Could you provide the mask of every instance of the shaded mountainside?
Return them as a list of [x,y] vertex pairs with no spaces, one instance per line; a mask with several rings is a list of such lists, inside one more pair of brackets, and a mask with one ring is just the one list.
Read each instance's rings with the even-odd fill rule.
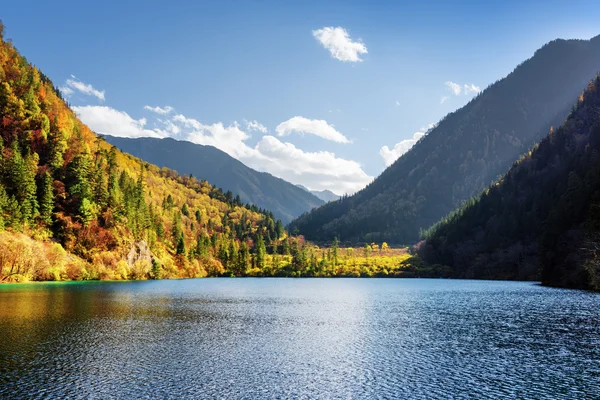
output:
[[503,279],[541,279],[547,285],[600,290],[600,81],[597,77],[588,87],[564,124],[550,134],[528,154],[518,161],[500,181],[490,187],[478,198],[431,228],[426,234],[426,243],[420,247],[420,255],[427,263],[449,265],[457,277]]
[[265,251],[285,237],[283,226],[270,212],[264,212],[255,206],[248,208],[210,184],[163,169],[121,152],[97,136],[75,116],[48,78],[19,54],[12,43],[3,39],[3,27],[0,22],[0,281],[59,279],[137,279],[167,277],[189,277],[228,274],[241,275],[250,267],[260,268],[264,265]]
[[290,224],[290,229],[296,229],[310,240],[327,241],[337,236],[343,241],[385,241],[396,244],[411,243],[418,240],[420,230],[427,228],[468,199],[474,196],[507,171],[511,164],[546,135],[550,127],[561,125],[581,91],[600,69],[600,36],[590,40],[556,40],[539,49],[532,58],[519,65],[511,74],[487,88],[462,109],[448,115],[410,150],[389,167],[367,187],[354,195],[323,206],[298,218]]
[[177,171],[181,174],[191,174],[196,178],[208,181],[224,190],[233,192],[234,196],[239,195],[243,203],[250,203],[267,210],[272,211],[274,215],[285,223],[289,222],[294,218],[322,204],[322,200],[284,180],[267,173],[255,171],[217,148],[174,139],[138,138],[134,139],[115,137],[105,135],[105,139],[123,151],[159,166],[163,166]]

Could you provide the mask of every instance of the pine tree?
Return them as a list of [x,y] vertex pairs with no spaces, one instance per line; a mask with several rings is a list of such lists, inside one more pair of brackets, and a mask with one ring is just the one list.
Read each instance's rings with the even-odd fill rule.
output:
[[5,227],[5,221],[4,214],[7,210],[9,199],[3,185],[0,182],[0,230],[3,230]]
[[47,172],[45,172],[39,181],[38,188],[38,199],[40,211],[40,219],[46,226],[50,226],[52,224],[52,220],[54,207],[54,195],[52,185],[53,181],[51,175]]
[[338,256],[339,240],[337,236],[334,239],[332,247],[332,253],[333,265],[336,266],[338,262]]
[[32,222],[38,211],[38,206],[36,197],[37,191],[37,187],[35,181],[35,173],[39,157],[35,153],[25,159],[22,157],[18,142],[17,140],[13,140],[11,154],[6,161],[5,166],[5,172],[7,180],[7,192],[14,197],[18,205],[20,213],[20,221],[26,224]]
[[91,160],[89,149],[85,148],[83,152],[74,157],[67,167],[67,176],[66,180],[68,192],[76,213],[85,223],[89,222],[94,216],[95,206],[92,200],[92,187],[90,182]]
[[262,236],[258,234],[257,240],[255,244],[256,250],[256,267],[262,270],[265,266],[266,250],[264,241]]
[[238,261],[236,267],[236,271],[239,276],[243,275],[248,267],[250,260],[250,255],[249,248],[246,242],[244,240],[241,244],[240,249],[238,255]]
[[186,253],[186,251],[184,237],[183,233],[181,233],[177,239],[176,252],[177,255],[185,255]]

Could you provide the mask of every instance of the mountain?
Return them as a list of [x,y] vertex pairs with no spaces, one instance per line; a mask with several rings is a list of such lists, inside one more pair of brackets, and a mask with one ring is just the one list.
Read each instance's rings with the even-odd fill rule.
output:
[[60,92],[47,77],[20,55],[10,41],[5,41],[0,23],[0,161],[0,281],[83,279],[138,279],[168,277],[193,277],[211,275],[242,275],[249,269],[260,270],[264,265],[266,245],[275,246],[285,235],[282,223],[255,206],[245,207],[238,200],[209,184],[148,163],[119,151],[94,133],[78,119],[62,98]]
[[318,191],[316,190],[310,191],[311,193],[325,202],[330,202],[338,200],[342,197],[338,195],[329,190],[324,190]]
[[323,190],[319,191],[315,190],[310,190],[302,185],[298,184],[296,186],[306,191],[311,193],[317,197],[325,202],[328,202],[335,201],[341,198],[342,197],[338,195],[329,190]]
[[420,246],[420,255],[427,263],[449,265],[456,277],[499,279],[541,279],[547,285],[600,290],[600,79],[596,78],[588,87],[563,125],[549,134],[540,144],[514,164],[506,175],[477,198],[430,229],[425,244]]
[[544,46],[506,77],[490,86],[462,108],[450,114],[368,186],[354,195],[323,206],[298,218],[289,225],[311,240],[328,241],[337,235],[341,241],[387,242],[396,244],[411,243],[418,240],[420,230],[427,228],[468,199],[478,194],[499,176],[507,171],[511,164],[546,135],[550,127],[561,125],[581,91],[600,69],[600,35],[590,40],[556,40]]
[[324,203],[321,199],[307,192],[284,180],[267,173],[255,171],[217,148],[169,138],[162,139],[146,138],[129,139],[105,135],[105,139],[123,151],[133,155],[151,163],[173,169],[182,174],[190,174],[199,179],[206,180],[219,187],[240,196],[242,202],[254,204],[261,208],[272,211],[275,217],[286,223],[305,212]]

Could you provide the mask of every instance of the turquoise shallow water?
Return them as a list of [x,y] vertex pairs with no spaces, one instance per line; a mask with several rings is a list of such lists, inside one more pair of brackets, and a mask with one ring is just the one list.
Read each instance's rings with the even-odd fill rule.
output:
[[600,398],[600,294],[545,288],[532,283],[446,280],[354,279],[202,279],[198,280],[0,285],[0,397],[15,398],[67,397],[72,398],[375,399],[521,398],[552,399]]

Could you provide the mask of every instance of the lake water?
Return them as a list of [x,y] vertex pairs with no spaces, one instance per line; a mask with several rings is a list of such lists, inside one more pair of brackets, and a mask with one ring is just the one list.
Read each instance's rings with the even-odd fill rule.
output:
[[383,399],[514,398],[557,399],[600,398],[600,294],[544,288],[533,283],[403,279],[201,279],[170,281],[26,284],[0,285],[0,397],[15,398],[57,397],[88,398],[313,399]]

